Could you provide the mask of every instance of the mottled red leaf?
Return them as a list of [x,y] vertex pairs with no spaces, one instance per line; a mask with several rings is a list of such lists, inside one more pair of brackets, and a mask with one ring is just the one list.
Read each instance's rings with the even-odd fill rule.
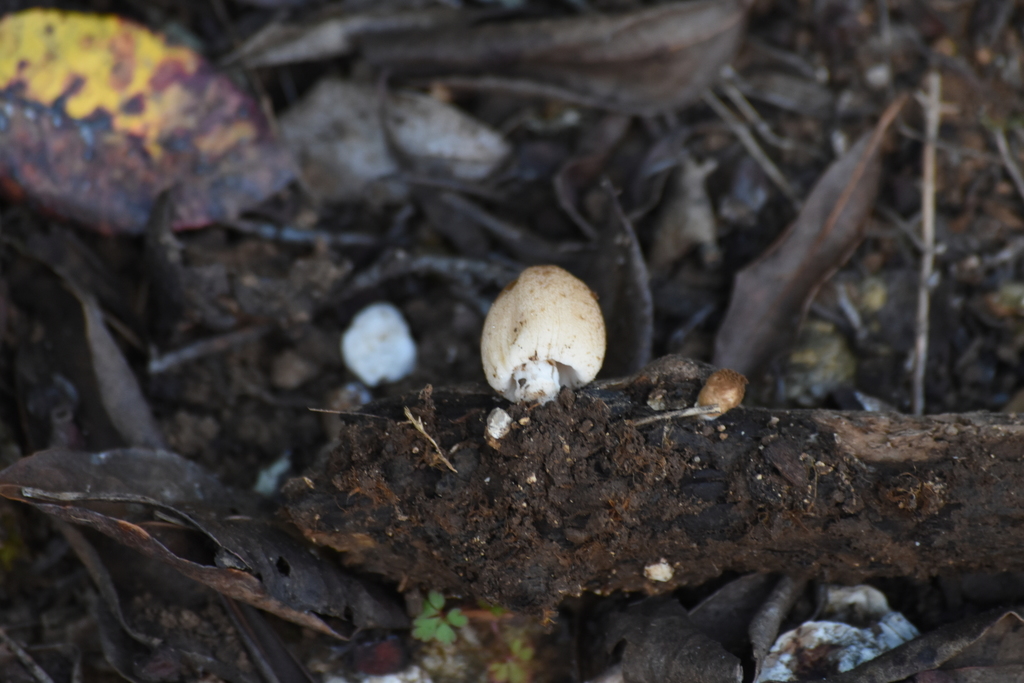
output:
[[174,227],[180,229],[231,218],[280,189],[294,176],[292,158],[276,138],[257,103],[193,51],[171,44],[142,26],[117,17],[44,10],[29,10],[0,18],[0,190],[12,197],[29,199],[49,210],[103,232],[141,232],[157,195],[166,188],[177,187]]

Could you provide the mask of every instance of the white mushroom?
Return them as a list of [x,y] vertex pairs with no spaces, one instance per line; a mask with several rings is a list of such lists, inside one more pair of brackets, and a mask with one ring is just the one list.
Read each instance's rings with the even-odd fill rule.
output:
[[527,268],[498,295],[485,320],[481,344],[483,366],[489,385],[510,401],[536,401],[542,403],[552,400],[563,386],[577,388],[593,380],[603,364],[606,344],[604,320],[595,294],[581,281],[560,267],[548,265]]

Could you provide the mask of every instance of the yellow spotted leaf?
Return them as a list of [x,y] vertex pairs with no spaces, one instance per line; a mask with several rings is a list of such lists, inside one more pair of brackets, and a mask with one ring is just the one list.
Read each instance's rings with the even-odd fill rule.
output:
[[26,198],[53,212],[104,232],[141,232],[155,197],[166,188],[175,188],[175,228],[196,227],[235,216],[281,188],[294,176],[294,165],[286,148],[279,142],[255,101],[190,49],[168,43],[165,38],[136,23],[114,16],[34,9],[0,17],[0,190],[15,198]]

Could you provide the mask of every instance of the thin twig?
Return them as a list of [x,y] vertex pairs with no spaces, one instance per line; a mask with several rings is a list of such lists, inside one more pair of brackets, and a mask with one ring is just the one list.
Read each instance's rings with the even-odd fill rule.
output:
[[934,71],[928,74],[926,81],[927,91],[922,101],[925,110],[926,136],[923,155],[922,222],[922,250],[918,294],[913,375],[912,409],[915,415],[922,415],[924,411],[924,378],[927,361],[931,281],[933,272],[935,251],[935,152],[941,114],[941,79],[939,73]]
[[[1001,159],[998,155],[981,150],[974,149],[940,140],[936,140],[936,149],[948,153],[951,165],[957,165],[960,156],[979,159],[992,164],[1000,163]],[[924,138],[919,131],[913,129],[907,124],[901,122],[894,128],[900,135],[919,142],[924,142]],[[943,103],[943,113],[956,113],[959,109],[954,105]]]
[[761,148],[748,127],[734,115],[731,110],[708,89],[702,95],[703,99],[728,126],[754,160],[759,164],[764,172],[792,203],[799,210],[801,203],[794,190],[780,170]]
[[917,228],[921,220],[921,214],[918,213],[908,219],[903,219],[893,208],[880,204],[875,207],[876,212],[896,227],[899,232],[908,238],[918,252],[922,252],[924,248],[921,240],[917,232]]
[[0,640],[15,656],[19,661],[30,673],[35,678],[38,683],[54,683],[53,679],[38,665],[28,652],[7,634],[5,629],[0,628]]
[[316,245],[320,241],[328,246],[337,247],[376,246],[382,242],[380,236],[363,233],[340,233],[317,230],[307,230],[289,226],[278,226],[270,223],[250,220],[239,219],[232,221],[225,221],[223,225],[238,232],[284,243]]
[[408,407],[404,406],[404,413],[408,420],[416,430],[428,440],[434,449],[438,460],[442,463],[452,472],[457,474],[457,470],[446,457],[436,441],[427,431],[421,419],[414,416]]
[[1019,195],[1024,199],[1024,176],[1010,151],[1004,129],[1000,128],[993,129],[993,134],[1001,159],[1006,170],[1011,177]]
[[717,403],[703,406],[696,406],[680,410],[664,412],[653,416],[632,421],[632,426],[640,426],[665,420],[686,417],[700,416],[719,412],[720,409]]
[[158,374],[166,371],[178,365],[203,357],[223,352],[230,348],[256,340],[268,333],[272,328],[267,325],[262,325],[228,333],[199,341],[183,348],[160,355],[154,354],[150,359],[147,367],[149,374]]
[[787,138],[783,138],[776,134],[733,82],[740,77],[731,66],[725,66],[723,70],[723,79],[720,85],[723,92],[749,123],[768,144],[783,150],[791,150],[796,149],[797,143]]

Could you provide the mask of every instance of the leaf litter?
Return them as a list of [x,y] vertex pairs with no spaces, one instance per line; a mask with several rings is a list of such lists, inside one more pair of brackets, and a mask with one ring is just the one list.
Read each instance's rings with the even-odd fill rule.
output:
[[[318,421],[302,414],[350,380],[337,358],[337,336],[356,309],[383,296],[402,307],[429,362],[410,379],[372,391],[377,398],[421,389],[426,383],[480,382],[474,347],[486,305],[525,263],[556,260],[589,277],[620,329],[610,340],[608,375],[625,374],[671,348],[709,359],[716,331],[726,359],[760,368],[785,355],[798,322],[808,311],[850,338],[859,372],[845,379],[903,405],[893,378],[905,348],[897,328],[877,322],[900,318],[897,278],[870,278],[880,268],[915,259],[912,242],[898,232],[913,220],[914,120],[895,126],[884,156],[859,149],[887,182],[874,197],[860,184],[818,175],[817,161],[835,151],[838,166],[859,164],[846,137],[891,101],[891,90],[876,90],[886,57],[898,91],[918,80],[920,54],[946,65],[949,98],[971,113],[980,73],[999,94],[1001,112],[1014,109],[1019,98],[985,51],[1016,50],[1005,43],[1008,3],[976,3],[968,32],[944,9],[921,14],[900,6],[884,17],[824,3],[805,15],[791,8],[699,3],[609,9],[539,20],[525,13],[444,8],[408,11],[396,2],[362,13],[357,3],[325,8],[296,22],[239,10],[249,24],[285,31],[237,60],[276,65],[341,56],[332,75],[357,88],[387,169],[369,180],[400,187],[383,203],[358,180],[340,205],[299,194],[280,193],[241,229],[215,227],[180,239],[170,234],[171,217],[155,221],[145,277],[130,244],[45,233],[25,210],[0,204],[7,248],[27,236],[24,257],[4,262],[3,320],[18,337],[17,385],[30,452],[49,445],[73,448],[72,462],[116,445],[160,437],[243,487],[263,464],[282,460],[315,474],[324,462]],[[976,406],[999,407],[1015,387],[1015,307],[992,308],[973,296],[1016,258],[997,255],[1019,199],[991,167],[985,142],[972,142],[970,113],[949,123],[961,164],[945,169],[955,179],[940,211],[956,218],[946,239],[949,286],[975,315],[999,342],[961,327],[933,335],[931,402],[956,410],[954,385]],[[32,500],[57,515],[86,519],[130,542],[151,538],[150,550],[169,562],[257,572],[274,588],[237,580],[290,606],[280,567],[259,559],[283,548],[271,531],[149,503],[108,516],[107,506],[62,499],[74,486],[53,500]],[[722,258],[717,272],[697,255],[654,248],[657,219],[670,215],[666,180],[685,155],[719,164],[702,181],[714,215],[702,222],[698,242],[717,245]],[[806,592],[794,590],[765,618],[763,589],[737,589],[741,606],[699,625],[750,665],[749,623],[771,633],[812,616]],[[1011,675],[1019,663],[991,652],[1013,650],[1014,616],[1003,610],[981,625],[963,621],[964,643],[983,643],[937,672],[890,669],[885,680],[959,680],[980,666]],[[689,587],[664,604],[666,618],[629,630],[629,680],[660,679],[671,664],[659,642],[679,637],[683,611],[697,624],[702,587]],[[744,181],[767,172],[733,141],[744,126],[761,138],[771,162],[795,188],[817,184],[826,197],[813,217],[807,207],[794,219],[774,187]],[[321,64],[278,67],[249,76],[284,111],[327,74]],[[722,86],[739,113],[726,132],[696,101],[729,60],[737,69],[727,82],[755,100],[754,117]],[[426,89],[402,117],[470,122],[494,141],[482,166],[463,123],[421,128],[404,141],[394,117],[404,94],[397,86]],[[471,619],[467,629],[495,629],[494,658],[476,670],[504,672],[532,647],[497,625]],[[797,269],[763,265],[784,248],[764,249],[789,222],[810,229],[798,242],[813,247]],[[469,445],[448,443],[423,423],[458,472],[445,472],[433,495],[445,496],[481,462]],[[386,670],[387,637],[365,633],[343,655],[346,665]],[[151,675],[172,660],[136,649],[131,637],[107,656]],[[794,456],[769,448],[770,477],[794,486],[813,481]],[[959,583],[944,583],[947,613],[918,609],[925,626],[955,623]],[[175,364],[132,382],[150,348],[170,350]],[[850,225],[839,245],[814,241],[832,211]],[[873,21],[892,38],[890,52],[854,46]],[[123,223],[138,233],[161,187],[152,186]],[[89,303],[81,303],[33,269],[32,259],[45,263]],[[194,211],[195,188],[176,189],[170,216]],[[621,210],[596,186],[606,174],[625,187]],[[314,369],[299,383],[278,379],[288,358]],[[612,110],[604,136],[580,103]],[[160,607],[166,623],[192,624],[174,605],[182,594]],[[455,134],[440,157],[425,144],[441,129]],[[841,288],[819,286],[852,253]],[[127,620],[95,615],[110,641]],[[118,231],[108,216],[81,212],[79,221]],[[529,663],[530,676],[556,669],[540,651]],[[615,615],[635,614],[627,597],[602,603]],[[1002,162],[1012,170],[1017,142],[1011,123]],[[368,62],[391,68],[388,80],[367,78]],[[575,624],[588,628],[585,605],[566,607]],[[608,513],[630,518],[629,501],[610,500]],[[952,60],[949,43],[969,33],[970,45]],[[150,403],[157,425],[130,416]],[[322,672],[333,671],[330,656],[310,655]],[[48,670],[59,659],[28,648]],[[647,283],[647,265],[658,260],[654,292]],[[42,192],[35,203],[66,214]],[[64,348],[79,349],[80,359],[60,359]],[[938,635],[938,651],[961,636]],[[431,589],[403,576],[403,589]],[[755,41],[742,40],[749,13]],[[515,532],[546,523],[524,518]],[[327,125],[318,140],[338,141]],[[555,93],[570,104],[538,101]],[[609,30],[623,39],[602,47]],[[738,274],[731,300],[725,283]],[[720,314],[745,299],[743,311]],[[593,661],[614,662],[615,650]],[[862,680],[883,680],[874,668]],[[157,305],[145,307],[147,286]],[[744,271],[751,256],[767,255]],[[711,491],[718,481],[694,482]]]
[[905,97],[890,104],[873,131],[864,134],[844,156],[834,162],[814,187],[798,217],[778,240],[756,261],[737,273],[728,311],[716,337],[714,363],[747,374],[758,373],[782,349],[790,343],[792,333],[797,329],[817,288],[846,261],[863,239],[863,228],[877,196],[881,174],[883,137],[905,103]]

